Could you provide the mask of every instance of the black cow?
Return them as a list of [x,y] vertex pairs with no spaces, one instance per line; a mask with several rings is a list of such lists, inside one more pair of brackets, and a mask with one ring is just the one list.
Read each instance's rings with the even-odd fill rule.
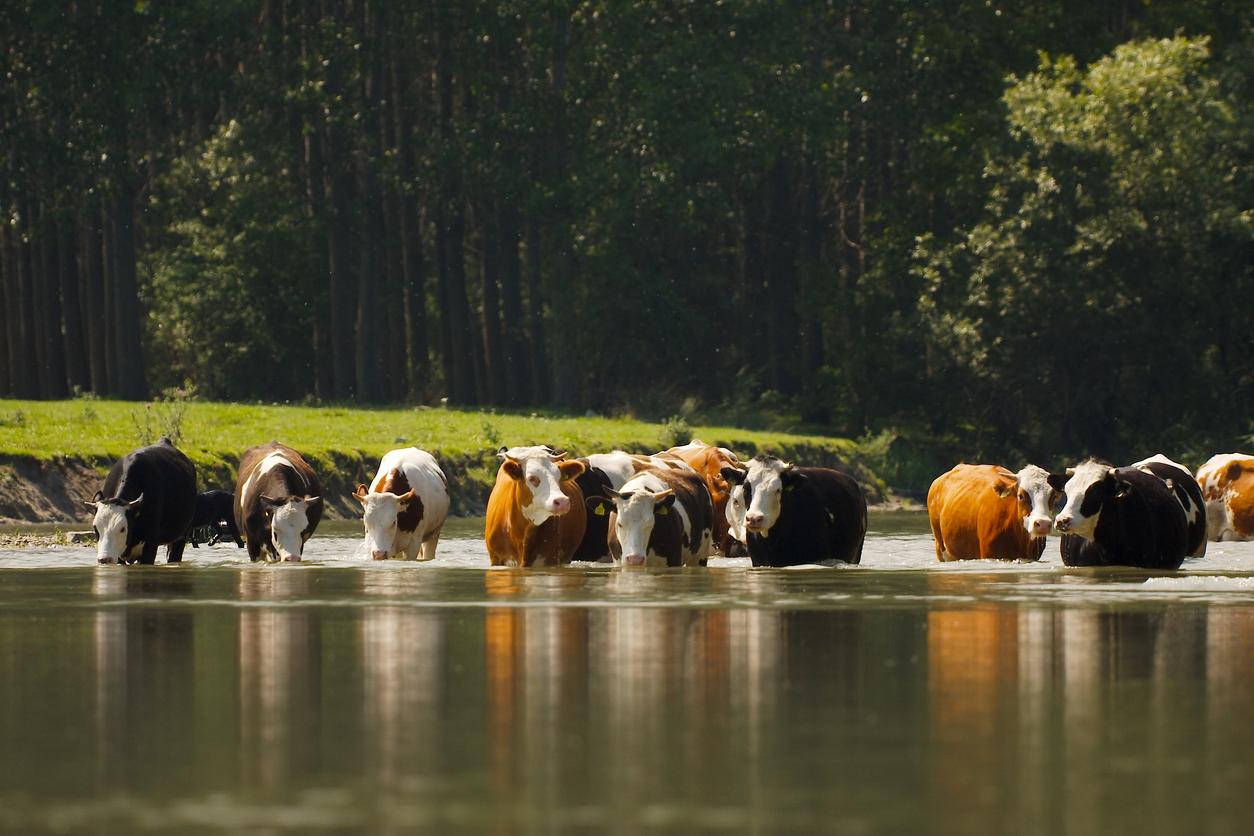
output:
[[1066,474],[1050,474],[1050,486],[1065,492],[1065,505],[1054,521],[1055,528],[1062,534],[1061,551],[1063,562],[1069,566],[1126,566],[1155,569],[1178,569],[1187,553],[1188,533],[1184,509],[1161,477],[1134,467],[1117,467],[1091,460],[1068,470]]
[[816,467],[796,467],[773,456],[758,456],[750,462],[746,473],[727,466],[720,472],[730,484],[742,484],[744,489],[746,543],[753,566],[787,566],[837,560],[852,564],[860,563],[867,525],[867,508],[864,495],[853,478],[839,471]]
[[588,515],[584,535],[571,560],[592,562],[608,560],[610,555],[607,537],[608,529],[608,514],[606,509],[613,483],[603,470],[590,464],[589,458],[579,458],[585,466],[584,472],[574,479],[590,508],[592,499],[602,499],[599,514],[595,509]]
[[1199,558],[1205,555],[1207,543],[1207,511],[1200,485],[1188,469],[1160,454],[1131,465],[1154,474],[1168,484],[1185,514],[1187,530],[1186,554],[1190,557]]
[[210,490],[198,494],[190,534],[190,543],[196,549],[201,541],[209,545],[214,545],[225,537],[229,537],[237,547],[243,547],[244,543],[236,526],[234,515],[234,496],[231,492],[219,490]]
[[235,494],[234,514],[237,526],[243,533],[250,558],[255,561],[263,556],[274,561],[300,561],[304,545],[319,523],[323,508],[320,482],[316,474],[299,452],[278,442],[248,448],[242,455]]
[[616,562],[628,566],[705,566],[712,546],[713,505],[709,489],[699,474],[690,470],[684,471],[667,468],[649,468],[624,484],[619,491],[606,488],[609,499],[601,496],[588,498],[589,518],[606,518],[609,551]]
[[93,525],[98,541],[97,556],[100,564],[136,562],[154,564],[159,545],[167,545],[167,563],[180,562],[191,525],[196,501],[196,478],[194,465],[184,454],[175,448],[168,437],[163,437],[156,444],[134,450],[115,463],[105,481],[104,486],[87,505],[95,510]]

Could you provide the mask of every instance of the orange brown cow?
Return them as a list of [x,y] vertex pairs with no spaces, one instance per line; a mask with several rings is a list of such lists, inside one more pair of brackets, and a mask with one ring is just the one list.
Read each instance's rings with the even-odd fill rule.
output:
[[1197,481],[1200,485],[1207,512],[1207,538],[1212,541],[1254,539],[1254,457],[1242,454],[1234,453],[1215,455],[1197,471]]
[[568,461],[548,447],[516,447],[498,452],[502,462],[488,503],[485,538],[491,565],[525,567],[536,565],[562,565],[570,562],[583,537],[586,524],[586,510],[583,494],[574,480],[584,472],[585,465],[577,460]]
[[1053,506],[1059,494],[1048,483],[1049,472],[1031,464],[1017,474],[999,466],[960,464],[933,481],[927,499],[930,523],[935,538],[938,561],[975,559],[1038,560],[1043,553],[1046,535],[1052,528]]

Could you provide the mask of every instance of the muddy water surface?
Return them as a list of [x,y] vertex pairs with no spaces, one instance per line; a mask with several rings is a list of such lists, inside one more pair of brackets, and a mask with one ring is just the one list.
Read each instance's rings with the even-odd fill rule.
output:
[[189,549],[183,566],[96,567],[90,546],[0,552],[0,829],[61,833],[351,833],[409,831],[440,833],[1245,833],[1254,817],[1254,544],[1217,544],[1178,573],[1065,569],[1053,541],[1042,564],[938,565],[924,517],[876,514],[861,567],[754,571],[742,560],[715,560],[708,570],[623,571],[588,565],[542,571],[487,570],[481,520],[452,523],[433,563],[372,563],[359,551],[360,529],[343,523],[321,528],[301,566],[254,566],[234,547]]

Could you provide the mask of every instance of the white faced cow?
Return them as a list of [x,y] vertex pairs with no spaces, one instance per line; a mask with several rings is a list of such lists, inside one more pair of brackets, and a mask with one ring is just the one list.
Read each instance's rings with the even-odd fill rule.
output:
[[488,504],[485,528],[485,539],[491,565],[531,566],[538,562],[545,566],[570,563],[585,533],[586,513],[582,491],[575,481],[586,469],[582,461],[564,461],[564,454],[557,454],[548,446],[501,448],[498,454],[502,461]]
[[194,464],[164,436],[157,444],[135,450],[122,457],[110,470],[102,489],[88,505],[95,510],[93,525],[98,538],[97,559],[102,564],[133,562],[154,564],[159,544],[167,545],[167,562],[180,562],[192,522],[197,497]]
[[1099,566],[1116,565],[1158,569],[1178,569],[1186,554],[1187,532],[1185,513],[1168,484],[1158,476],[1134,467],[1114,467],[1106,463],[1090,460],[1067,470],[1066,475],[1052,473],[1049,484],[1065,493],[1065,503],[1055,520],[1055,528],[1062,534],[1061,551],[1064,564],[1071,566]]
[[[667,468],[641,473],[623,485],[621,491],[608,489],[610,506],[608,532],[609,549],[615,561],[626,566],[699,566],[707,563],[712,540],[713,507],[708,489],[699,474]],[[603,497],[592,497],[587,500],[591,516],[605,515],[607,500]]]
[[366,485],[359,485],[353,496],[362,504],[366,548],[373,559],[380,560],[394,557],[430,560],[435,556],[439,536],[448,514],[449,496],[446,477],[431,454],[413,447],[390,451],[383,457],[377,473],[368,489]]
[[268,444],[251,447],[242,454],[235,496],[236,525],[243,534],[250,558],[255,561],[263,557],[271,561],[295,562],[301,559],[304,545],[319,523],[323,508],[320,483],[316,474],[298,451],[274,441]]
[[860,560],[867,525],[866,499],[853,478],[837,471],[818,467],[795,467],[772,456],[758,456],[749,463],[747,472],[726,466],[721,473],[730,485],[744,485],[746,540],[753,566],[781,566],[838,561],[855,564]]

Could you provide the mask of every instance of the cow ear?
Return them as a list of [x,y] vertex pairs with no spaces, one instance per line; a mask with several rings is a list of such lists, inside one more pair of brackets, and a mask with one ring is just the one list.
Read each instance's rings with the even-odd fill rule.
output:
[[497,450],[496,456],[500,459],[504,460],[507,456],[507,452],[508,448],[503,446]]
[[558,466],[562,479],[567,480],[576,478],[585,472],[585,467],[583,463],[577,460],[567,461],[562,461],[558,460]]
[[602,489],[605,495],[610,498],[611,501],[617,501],[621,496],[616,490],[611,487],[606,486]]
[[655,495],[655,512],[663,514],[668,513],[670,508],[674,505],[676,498],[673,490],[669,490]]
[[523,474],[521,465],[517,460],[506,458],[501,466],[501,470],[510,478],[516,480],[521,480]]
[[745,472],[733,467],[722,467],[719,474],[731,485],[738,485],[743,483],[746,475]]
[[997,496],[1004,499],[1010,495],[1014,487],[1003,482],[999,481],[993,485],[993,489]]
[[1226,481],[1232,482],[1237,480],[1240,478],[1242,471],[1242,463],[1237,461],[1230,462],[1225,471],[1225,475]]
[[1057,473],[1050,473],[1047,478],[1047,482],[1053,490],[1062,493],[1069,478],[1066,474]]
[[366,498],[368,491],[366,484],[359,484],[353,494],[356,499],[363,504]]
[[408,507],[413,501],[416,495],[414,489],[410,489],[407,493],[398,497],[398,502],[403,506]]
[[610,504],[610,500],[602,496],[594,496],[586,499],[585,502],[589,512],[597,516],[605,516],[608,512],[607,506]]
[[806,476],[795,471],[791,464],[781,472],[781,481],[785,488],[789,490],[805,483],[807,478]]

